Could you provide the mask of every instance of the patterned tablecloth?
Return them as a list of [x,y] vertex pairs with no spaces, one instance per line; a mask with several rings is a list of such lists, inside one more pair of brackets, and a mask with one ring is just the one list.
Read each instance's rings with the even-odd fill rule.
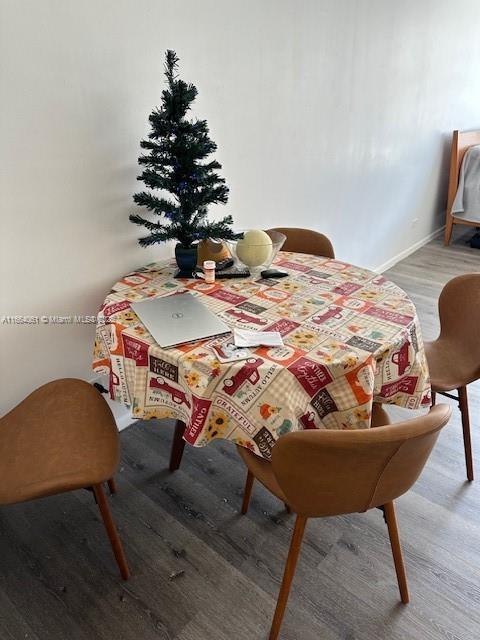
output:
[[[416,310],[406,293],[380,275],[339,261],[309,255],[280,252],[275,264],[291,275],[281,280],[221,280],[210,286],[201,280],[174,280],[175,265],[150,265],[126,276],[115,285],[100,309],[96,331],[93,369],[110,375],[110,397],[130,406],[134,418],[176,418],[186,423],[185,439],[192,445],[201,446],[216,438],[225,438],[252,449],[267,458],[276,439],[289,431],[310,428],[353,429],[370,427],[372,402],[397,404],[412,409],[430,405],[431,395],[428,372]],[[161,349],[130,307],[130,302],[175,293],[188,289],[231,326],[263,330],[278,330],[283,337],[285,347],[255,349],[250,360],[221,365],[210,348],[212,340],[166,349]]]

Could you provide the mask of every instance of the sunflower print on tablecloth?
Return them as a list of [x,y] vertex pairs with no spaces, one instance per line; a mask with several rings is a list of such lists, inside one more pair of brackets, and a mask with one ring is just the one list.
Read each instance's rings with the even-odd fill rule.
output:
[[321,336],[317,333],[307,328],[301,328],[289,334],[287,341],[290,344],[305,351],[309,351],[315,347],[322,340]]
[[217,438],[221,438],[223,435],[229,424],[229,416],[223,411],[219,409],[214,409],[209,419],[207,428],[206,433],[207,440],[211,440]]

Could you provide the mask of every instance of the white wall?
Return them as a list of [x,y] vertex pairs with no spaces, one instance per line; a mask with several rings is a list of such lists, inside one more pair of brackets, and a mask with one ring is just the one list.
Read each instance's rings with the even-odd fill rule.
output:
[[[442,224],[450,130],[480,127],[480,2],[476,0],[207,0],[0,0],[0,165],[1,169],[0,314],[94,314],[111,284],[126,271],[172,250],[164,247],[144,251],[135,244],[139,230],[127,221],[137,183],[139,140],[148,132],[147,117],[162,92],[162,57],[166,48],[177,49],[184,79],[193,81],[200,90],[195,113],[208,119],[232,194],[228,208],[240,226],[299,225],[322,229],[331,236],[340,258],[375,268],[415,243]],[[38,384],[65,374],[89,378],[93,326],[0,326],[0,414]]]

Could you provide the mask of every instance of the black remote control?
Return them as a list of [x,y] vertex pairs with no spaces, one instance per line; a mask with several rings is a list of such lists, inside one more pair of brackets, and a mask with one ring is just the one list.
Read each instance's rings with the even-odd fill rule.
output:
[[[216,269],[215,278],[218,279],[242,278],[246,278],[250,276],[250,271],[245,267],[232,268],[233,264],[233,260],[227,261],[222,261],[227,264],[227,268],[223,267],[222,271]],[[195,268],[196,273],[203,273],[203,270],[200,266]]]
[[224,260],[223,260],[216,263],[216,268],[215,266],[216,272],[218,272],[227,269],[233,266],[235,264],[234,263],[233,259],[229,258]]
[[260,273],[262,279],[277,278],[283,278],[289,276],[289,274],[288,273],[279,271],[275,269],[267,269],[263,271]]

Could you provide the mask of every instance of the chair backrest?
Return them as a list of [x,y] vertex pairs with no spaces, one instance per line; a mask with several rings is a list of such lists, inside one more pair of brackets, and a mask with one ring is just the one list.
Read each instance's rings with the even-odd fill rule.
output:
[[273,228],[268,231],[276,231],[284,234],[287,238],[281,250],[309,254],[330,258],[335,258],[334,250],[331,242],[327,236],[317,231],[299,228]]
[[76,379],[61,379],[45,384],[33,392],[7,414],[0,419],[0,504],[9,504],[96,484],[111,478],[119,462],[119,440],[118,431],[110,408],[100,393],[91,385],[84,381]]
[[473,273],[456,277],[449,281],[442,290],[439,298],[440,338],[458,343],[459,347],[459,365],[472,374],[476,372],[480,375],[480,273]]
[[300,515],[311,517],[326,516],[365,511],[392,501],[407,491],[419,476],[437,439],[440,430],[449,420],[452,411],[448,405],[437,405],[426,415],[409,421],[371,429],[351,430],[308,430],[290,433],[279,439],[272,451],[272,462],[274,474],[292,509]]

